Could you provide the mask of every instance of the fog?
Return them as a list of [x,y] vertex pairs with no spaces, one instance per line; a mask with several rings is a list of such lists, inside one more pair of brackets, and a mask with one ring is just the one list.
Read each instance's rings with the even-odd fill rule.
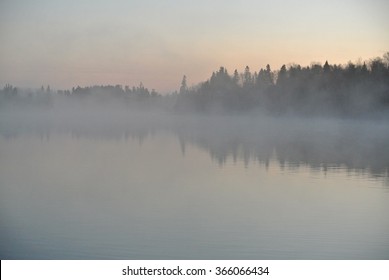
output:
[[94,139],[136,139],[139,143],[156,134],[167,133],[176,136],[182,154],[185,155],[186,146],[195,146],[207,152],[214,162],[222,167],[224,164],[242,162],[246,167],[252,163],[258,163],[268,166],[270,161],[274,160],[283,168],[299,168],[299,166],[308,166],[312,169],[325,173],[329,169],[345,168],[354,173],[367,174],[372,177],[388,178],[389,165],[389,151],[386,146],[389,141],[389,131],[388,120],[380,114],[380,118],[366,118],[358,119],[316,116],[309,118],[305,116],[271,116],[262,113],[240,114],[208,114],[172,112],[160,108],[160,105],[139,103],[135,108],[119,102],[102,102],[91,99],[69,100],[58,97],[50,101],[51,105],[16,106],[7,110],[2,109],[0,113],[0,136],[10,140],[27,134],[38,135],[43,139],[49,139],[52,134],[61,134]]
[[[210,90],[219,79],[215,78],[197,87],[189,88],[184,79],[179,93],[162,96],[143,87],[99,86],[61,91],[46,88],[31,90],[6,86],[0,99],[0,256],[4,259],[274,259],[386,259],[389,241],[387,234],[389,226],[387,217],[389,177],[389,141],[388,110],[386,100],[386,76],[377,88],[372,88],[373,96],[371,100],[348,98],[354,100],[350,106],[333,106],[334,102],[311,104],[317,98],[326,96],[318,93],[307,103],[298,100],[295,92],[290,94],[288,103],[275,83],[263,91],[245,91],[245,86],[238,84],[236,93],[220,90],[224,82]],[[218,72],[227,77],[224,69]]]
[[270,65],[252,74],[248,65],[241,74],[236,70],[231,74],[223,67],[213,73],[210,79],[195,86],[188,86],[188,78],[184,75],[179,91],[166,95],[148,89],[141,83],[136,87],[109,86],[74,87],[70,90],[53,90],[49,86],[38,89],[20,89],[8,84],[0,92],[0,133],[3,137],[12,138],[27,133],[38,133],[44,137],[50,137],[51,133],[69,133],[78,137],[115,138],[136,138],[140,141],[154,133],[167,132],[177,136],[183,155],[187,145],[194,145],[208,152],[212,159],[222,166],[229,160],[243,161],[246,166],[252,162],[267,164],[275,158],[281,166],[288,165],[295,168],[302,164],[324,171],[341,166],[356,172],[366,172],[373,176],[388,176],[389,154],[387,147],[389,133],[389,52],[382,57],[346,65],[337,65],[313,63],[305,68],[298,65],[282,66],[280,70],[272,71]]
[[38,89],[20,89],[12,85],[7,84],[0,92],[0,110],[11,110],[15,107],[26,109],[34,108],[60,110],[77,109],[82,111],[96,108],[103,113],[106,107],[122,106],[125,110],[140,111],[148,110],[174,113],[221,114],[227,115],[236,114],[263,114],[273,116],[287,116],[321,117],[357,119],[364,118],[387,119],[389,108],[389,52],[380,57],[374,58],[367,61],[350,62],[346,65],[331,64],[327,61],[323,64],[315,62],[308,66],[296,64],[283,65],[279,70],[272,70],[270,65],[254,71],[247,65],[242,73],[235,69],[231,74],[224,66],[212,73],[208,80],[189,86],[189,78],[184,75],[178,91],[163,95],[159,94],[155,89],[150,90],[141,83],[137,86],[107,85],[98,85],[61,90],[52,90],[49,85]]

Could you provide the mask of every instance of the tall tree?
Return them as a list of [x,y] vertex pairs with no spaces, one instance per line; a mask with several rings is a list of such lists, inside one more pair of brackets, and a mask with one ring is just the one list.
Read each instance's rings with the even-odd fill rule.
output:
[[233,80],[234,84],[237,85],[238,85],[240,80],[238,71],[236,70],[238,69],[235,69],[232,80]]
[[252,74],[251,74],[249,66],[246,66],[244,72],[242,79],[243,81],[243,86],[246,87],[251,86],[252,84]]
[[184,94],[187,93],[188,89],[187,84],[187,80],[186,75],[184,75],[181,83],[180,89],[179,93],[180,91],[180,94]]

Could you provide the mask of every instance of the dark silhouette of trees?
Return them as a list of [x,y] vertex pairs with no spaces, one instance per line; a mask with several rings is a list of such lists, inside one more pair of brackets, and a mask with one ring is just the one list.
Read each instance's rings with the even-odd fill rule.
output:
[[350,62],[344,66],[331,64],[326,60],[323,66],[319,63],[313,63],[309,66],[292,65],[288,67],[284,65],[277,71],[272,71],[270,65],[252,74],[248,65],[244,68],[244,72],[239,74],[236,69],[231,77],[225,67],[220,67],[219,71],[213,72],[210,79],[198,86],[196,90],[193,90],[183,98],[179,98],[176,108],[180,108],[185,103],[185,110],[205,111],[210,112],[260,111],[272,114],[306,114],[345,116],[359,116],[364,114],[377,113],[389,110],[389,52],[381,58],[375,58],[366,63],[354,63]]
[[180,89],[179,93],[180,91],[180,94],[184,94],[187,93],[188,90],[187,81],[186,75],[184,75],[181,83]]
[[[209,79],[195,86],[187,87],[187,76],[183,76],[178,93],[162,96],[154,90],[150,90],[141,83],[136,87],[116,85],[107,85],[84,87],[77,86],[69,90],[58,90],[57,95],[65,98],[84,99],[96,98],[101,101],[114,100],[127,104],[140,102],[143,104],[157,100],[163,107],[183,112],[213,112],[222,113],[261,112],[274,115],[287,114],[313,115],[350,116],[361,116],[369,114],[379,114],[389,112],[389,52],[380,57],[365,62],[349,63],[345,65],[330,64],[327,60],[323,65],[316,63],[303,67],[297,64],[284,65],[278,70],[272,70],[269,64],[253,73],[247,65],[241,74],[236,70],[230,75],[225,67],[220,67],[218,71],[213,72]],[[0,101],[4,104],[10,100],[14,103],[37,103],[43,101],[49,104],[55,96],[55,92],[48,86],[36,91],[22,91],[8,84],[0,92]]]
[[234,84],[235,84],[237,87],[240,81],[240,79],[239,74],[237,69],[235,69],[234,72],[232,79]]
[[73,87],[71,91],[63,90],[58,91],[58,93],[63,94],[70,96],[77,97],[115,98],[133,99],[141,100],[158,97],[161,95],[153,89],[151,91],[143,85],[142,81],[137,87],[133,86],[131,89],[127,84],[124,88],[120,85],[111,86],[113,85],[100,86],[82,87],[78,86],[75,88]]
[[243,86],[243,87],[248,88],[250,88],[253,84],[253,78],[251,73],[250,70],[249,66],[246,66],[244,72],[242,76]]
[[11,97],[15,97],[17,94],[17,88],[12,86],[13,85],[8,84],[7,83],[1,92],[0,90],[2,97],[7,97],[7,98]]
[[266,69],[263,69],[261,68],[258,74],[256,81],[256,88],[263,91],[263,90],[267,90],[269,88],[274,85],[274,74],[271,70],[269,63],[266,67]]

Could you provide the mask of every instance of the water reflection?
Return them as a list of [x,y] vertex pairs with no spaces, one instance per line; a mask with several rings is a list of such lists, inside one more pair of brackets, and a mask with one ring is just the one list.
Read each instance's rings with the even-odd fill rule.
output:
[[176,130],[175,134],[179,137],[181,148],[190,143],[208,151],[212,158],[222,166],[230,159],[234,162],[241,161],[247,166],[252,162],[257,162],[266,166],[272,161],[276,160],[281,168],[287,168],[292,169],[297,168],[301,165],[307,165],[313,170],[320,170],[325,171],[339,169],[345,169],[349,172],[366,173],[373,177],[388,177],[389,157],[389,150],[387,146],[389,142],[389,132],[386,126],[366,123],[358,124],[350,122],[314,121],[290,121],[286,123],[280,120],[271,122],[271,127],[264,121],[254,126],[242,123],[233,125],[229,124],[223,127],[207,124],[194,130],[190,128]]
[[373,178],[388,178],[389,172],[389,127],[383,121],[364,121],[317,119],[310,120],[304,119],[295,119],[255,117],[256,118],[231,116],[216,117],[149,115],[138,114],[134,115],[120,114],[112,117],[78,116],[59,118],[20,118],[17,122],[4,119],[0,123],[0,135],[8,140],[26,133],[38,134],[43,139],[50,140],[50,133],[62,133],[69,134],[74,138],[115,139],[136,139],[140,144],[149,137],[153,137],[157,133],[171,133],[177,137],[182,154],[185,155],[187,145],[195,146],[208,152],[211,158],[221,166],[230,160],[235,163],[242,162],[246,166],[254,162],[268,166],[271,161],[276,161],[281,168],[295,169],[302,165],[308,166],[313,170],[325,172],[341,169],[354,173],[367,174]]
[[386,259],[388,255],[388,190],[380,187],[388,177],[388,152],[385,148],[389,135],[387,127],[381,123],[322,120],[290,120],[238,117],[178,117],[155,115],[131,115],[119,113],[111,116],[63,116],[10,119],[0,117],[0,259],[28,259],[32,258],[55,259],[347,259]]

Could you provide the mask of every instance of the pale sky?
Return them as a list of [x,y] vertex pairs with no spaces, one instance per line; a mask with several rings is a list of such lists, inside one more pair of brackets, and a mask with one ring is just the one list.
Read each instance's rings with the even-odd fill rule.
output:
[[269,64],[276,70],[283,64],[296,63],[306,66],[313,62],[324,63],[326,59],[331,63],[342,64],[360,59],[364,60],[380,56],[389,51],[389,0],[303,0],[297,1],[265,0],[180,0],[110,0],[0,0],[0,86],[10,83],[15,86],[36,88],[48,85],[56,89],[68,89],[74,86],[117,84],[133,86],[142,82],[147,87],[163,93],[178,89],[183,75],[187,75],[189,85],[196,84],[209,78],[212,72],[224,65],[231,74],[236,69],[242,72],[247,64],[253,72]]

